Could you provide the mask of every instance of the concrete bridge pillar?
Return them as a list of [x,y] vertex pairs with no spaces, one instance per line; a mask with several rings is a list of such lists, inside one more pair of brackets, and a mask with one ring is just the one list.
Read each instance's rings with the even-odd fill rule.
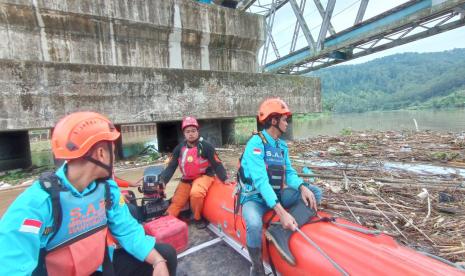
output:
[[22,131],[0,132],[0,171],[2,171],[19,168],[26,168],[30,167],[32,163],[31,158],[30,145],[28,131],[23,129]]

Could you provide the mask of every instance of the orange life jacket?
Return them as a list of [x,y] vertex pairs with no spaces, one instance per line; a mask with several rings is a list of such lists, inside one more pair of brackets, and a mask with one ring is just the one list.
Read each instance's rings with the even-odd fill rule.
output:
[[181,148],[180,155],[178,159],[178,164],[181,171],[183,175],[182,180],[193,180],[205,174],[208,167],[210,167],[210,162],[205,158],[201,155],[197,146],[196,147],[188,148],[186,145]]

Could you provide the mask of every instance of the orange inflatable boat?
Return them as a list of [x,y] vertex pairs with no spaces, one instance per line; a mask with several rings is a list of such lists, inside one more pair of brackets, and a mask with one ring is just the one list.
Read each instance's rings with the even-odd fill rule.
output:
[[[388,275],[465,275],[464,271],[445,262],[426,255],[399,244],[390,236],[383,234],[369,234],[371,230],[343,219],[337,218],[335,222],[318,222],[305,225],[300,229],[304,234],[294,233],[290,239],[290,248],[296,259],[296,266],[289,265],[279,254],[275,247],[270,243],[269,250],[274,265],[278,273],[282,275]],[[245,226],[240,212],[234,217],[234,194],[235,185],[226,185],[217,180],[211,187],[205,200],[203,215],[211,224],[213,228],[245,247],[246,235]],[[269,261],[264,239],[263,252],[265,262]],[[320,217],[329,217],[328,213],[318,212]],[[271,212],[265,216],[264,223],[271,216]]]

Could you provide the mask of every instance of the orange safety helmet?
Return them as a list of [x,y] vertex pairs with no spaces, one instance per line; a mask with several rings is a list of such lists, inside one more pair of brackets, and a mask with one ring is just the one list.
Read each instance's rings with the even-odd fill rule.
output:
[[182,122],[182,132],[186,127],[191,126],[193,126],[197,128],[198,130],[199,126],[199,125],[196,119],[196,118],[189,116],[190,117],[185,117]]
[[264,101],[263,101],[259,108],[258,113],[258,119],[259,123],[264,123],[269,116],[273,114],[287,115],[288,116],[292,115],[292,114],[287,105],[284,101],[279,98],[271,98]]
[[63,159],[68,160],[82,157],[97,143],[101,141],[114,141],[119,138],[120,134],[111,121],[101,114],[93,112],[75,112],[64,117],[55,126],[52,136],[52,150],[56,159]]

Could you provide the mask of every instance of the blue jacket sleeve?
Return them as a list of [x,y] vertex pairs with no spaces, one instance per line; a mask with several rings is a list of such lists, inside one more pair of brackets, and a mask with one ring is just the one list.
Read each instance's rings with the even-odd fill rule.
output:
[[277,201],[277,197],[269,182],[268,176],[266,170],[266,166],[264,160],[264,146],[259,136],[255,135],[249,140],[246,146],[243,156],[241,164],[244,168],[244,172],[245,176],[251,178],[253,182],[254,187],[259,191],[266,203],[268,207],[272,208],[276,205]]
[[285,163],[286,169],[285,168],[286,178],[286,184],[290,187],[294,189],[298,190],[299,186],[304,182],[297,174],[296,170],[292,167],[290,160],[289,155],[287,144],[281,141],[281,145],[280,145],[284,152]]
[[146,235],[143,228],[131,215],[122,195],[117,185],[113,180],[109,179],[112,203],[112,207],[108,212],[108,222],[111,233],[125,250],[139,260],[143,262],[153,248],[154,248],[155,242],[155,238],[151,236]]
[[[30,275],[36,267],[38,263],[40,249],[46,245],[47,236],[43,235],[45,228],[53,225],[53,219],[51,213],[51,205],[48,194],[40,188],[39,184],[35,183],[21,194],[10,206],[0,221],[0,246],[3,250],[0,250],[0,275]],[[23,226],[25,220],[34,221],[36,226]]]

